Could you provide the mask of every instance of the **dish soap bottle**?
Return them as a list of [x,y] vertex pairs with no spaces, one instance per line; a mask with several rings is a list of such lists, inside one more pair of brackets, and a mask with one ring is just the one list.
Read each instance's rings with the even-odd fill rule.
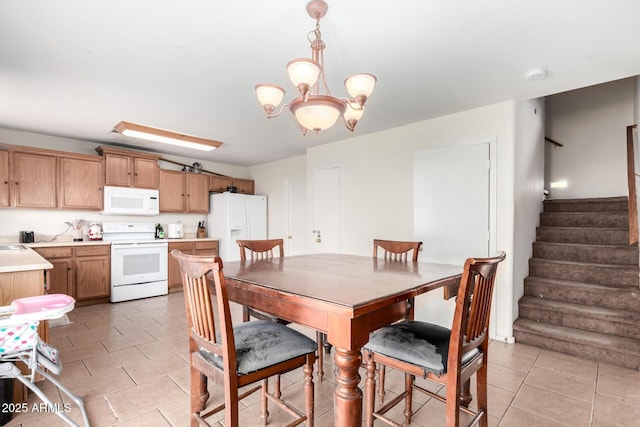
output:
[[156,236],[154,236],[158,239],[164,239],[165,234],[163,229],[162,225],[158,223],[156,226]]

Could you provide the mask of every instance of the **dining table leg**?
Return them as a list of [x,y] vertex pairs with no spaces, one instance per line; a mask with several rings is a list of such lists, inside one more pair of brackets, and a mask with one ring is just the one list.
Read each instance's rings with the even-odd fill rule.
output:
[[336,346],[335,354],[334,358],[336,366],[336,381],[337,385],[334,394],[334,419],[336,427],[350,427],[361,426],[362,420],[362,404],[363,398],[361,389],[358,387],[360,380],[360,376],[358,372],[362,359],[360,349],[352,350],[343,349]]

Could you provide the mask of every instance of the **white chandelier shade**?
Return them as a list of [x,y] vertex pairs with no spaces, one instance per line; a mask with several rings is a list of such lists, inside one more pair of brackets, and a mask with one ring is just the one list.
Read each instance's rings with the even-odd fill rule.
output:
[[289,62],[287,66],[287,71],[290,79],[293,84],[298,90],[302,96],[305,96],[308,92],[317,82],[322,70],[321,66],[315,60],[304,58],[299,58]]
[[[328,6],[324,0],[311,0],[307,6],[307,13],[316,20],[315,30],[311,31],[308,36],[311,46],[311,58],[298,58],[291,61],[287,64],[287,72],[292,83],[296,88],[300,96],[283,105],[277,113],[273,113],[276,107],[281,103],[286,91],[278,85],[261,83],[255,86],[256,94],[259,102],[264,108],[268,118],[278,117],[287,106],[296,119],[305,134],[309,129],[317,133],[334,125],[338,118],[342,116],[346,127],[353,132],[356,125],[363,115],[365,103],[374,90],[377,80],[374,75],[367,73],[360,73],[349,76],[345,81],[345,85],[350,98],[338,98],[331,95],[328,89],[324,72],[323,53],[326,43],[321,39],[320,26],[320,19],[326,15]],[[320,93],[320,86],[324,87],[324,93]]]
[[357,100],[361,97],[365,96],[364,100],[365,99],[370,96],[374,89],[377,80],[375,76],[371,74],[365,73],[361,73],[359,74],[355,74],[347,78],[344,83],[348,93]]
[[289,107],[299,123],[303,128],[317,132],[327,129],[333,126],[339,117],[344,114],[346,107],[344,102],[333,97],[322,95],[310,95],[306,101],[301,97],[292,101]]
[[255,86],[256,94],[261,105],[266,109],[269,115],[275,108],[278,105],[282,102],[285,92],[285,90],[279,86],[272,84],[266,84],[258,84]]

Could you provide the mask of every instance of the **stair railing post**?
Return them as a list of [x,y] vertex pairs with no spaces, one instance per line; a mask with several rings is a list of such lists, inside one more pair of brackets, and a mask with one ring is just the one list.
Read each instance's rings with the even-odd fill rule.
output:
[[635,161],[636,155],[634,142],[636,125],[627,127],[627,164],[628,186],[628,198],[629,220],[629,245],[638,244],[638,212],[637,208],[638,204],[637,200],[638,196],[636,186],[636,177],[637,177]]

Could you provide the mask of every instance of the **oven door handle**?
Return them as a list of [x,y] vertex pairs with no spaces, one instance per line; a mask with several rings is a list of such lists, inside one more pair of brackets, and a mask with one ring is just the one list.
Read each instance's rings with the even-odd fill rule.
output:
[[165,241],[164,243],[122,243],[112,244],[112,249],[121,249],[142,248],[166,247],[168,247],[168,245]]

